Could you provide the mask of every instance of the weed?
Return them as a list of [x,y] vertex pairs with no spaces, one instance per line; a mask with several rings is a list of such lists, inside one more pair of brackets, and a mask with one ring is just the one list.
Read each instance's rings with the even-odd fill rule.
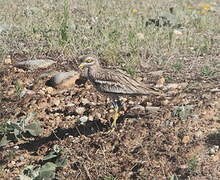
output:
[[68,42],[69,37],[68,33],[69,29],[68,20],[69,22],[69,0],[65,0],[64,3],[64,8],[62,22],[60,26],[61,44],[62,43],[63,45],[64,43]]
[[24,88],[21,83],[17,80],[15,84],[15,88],[17,97],[20,98],[21,97],[21,93]]
[[15,151],[14,151],[10,150],[12,151],[8,151],[4,154],[4,158],[8,160],[13,160],[14,159],[16,155]]
[[102,179],[107,180],[117,180],[117,178],[112,175],[107,175],[109,176],[106,176]]
[[198,161],[196,156],[193,156],[192,159],[191,158],[188,162],[188,169],[192,172],[194,172],[196,169],[198,165]]
[[125,67],[124,70],[129,74],[132,76],[134,76],[138,73],[137,72],[133,67],[129,66],[127,67]]
[[0,168],[0,178],[2,178],[6,177],[6,173],[4,169],[1,167]]
[[180,61],[178,61],[172,65],[173,69],[177,72],[182,70],[183,66],[182,62]]
[[178,180],[178,178],[176,174],[174,174],[168,179],[171,180]]
[[56,174],[55,173],[58,168],[62,168],[66,166],[67,162],[67,158],[65,155],[65,151],[61,149],[58,145],[54,145],[53,150],[46,155],[42,161],[42,165],[32,165],[25,167],[20,175],[20,179],[31,179],[29,178],[36,179],[54,179]]
[[201,72],[203,76],[211,76],[215,73],[207,66],[203,66],[205,67],[202,67]]
[[177,116],[178,117],[182,120],[186,120],[189,116],[191,112],[191,111],[193,108],[193,106],[191,105],[186,105],[184,106],[179,106],[175,108],[173,112],[173,116]]
[[10,120],[5,122],[0,125],[0,146],[4,146],[8,144],[11,141],[18,141],[19,138],[22,138],[30,136],[38,136],[41,132],[42,131],[38,122],[36,121],[31,121],[34,115],[33,112],[31,115],[30,113],[27,117],[21,118],[21,119],[14,122],[10,121]]

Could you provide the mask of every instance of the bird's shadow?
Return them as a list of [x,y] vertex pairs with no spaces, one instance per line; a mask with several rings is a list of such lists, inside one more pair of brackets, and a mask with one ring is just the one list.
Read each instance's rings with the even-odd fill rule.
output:
[[19,147],[20,149],[24,149],[30,151],[36,151],[40,147],[43,145],[53,141],[66,139],[66,138],[71,136],[73,137],[77,137],[83,135],[87,136],[95,133],[100,131],[103,132],[107,131],[109,128],[110,127],[108,123],[104,124],[99,120],[95,120],[93,121],[89,121],[84,124],[80,124],[70,128],[56,128],[49,136],[45,137],[39,137],[34,140],[30,141],[26,143],[20,144]]
[[207,145],[211,146],[216,145],[216,146],[220,146],[220,131],[218,131],[218,132],[210,134],[206,137],[206,141]]
[[[111,128],[111,124],[110,122],[106,123],[103,123],[99,120],[92,120],[94,121],[89,121],[84,124],[80,124],[75,126],[76,127],[68,128],[56,128],[49,136],[45,137],[39,137],[34,140],[21,144],[19,146],[20,149],[31,151],[37,151],[40,147],[49,142],[55,141],[58,140],[62,140],[67,138],[71,136],[73,137],[77,137],[83,135],[88,136],[94,134],[98,132],[104,132],[108,133]],[[137,114],[139,115],[131,114],[127,114],[125,115],[121,115],[117,121],[118,124],[122,124],[126,118],[135,118],[146,117],[146,114]]]

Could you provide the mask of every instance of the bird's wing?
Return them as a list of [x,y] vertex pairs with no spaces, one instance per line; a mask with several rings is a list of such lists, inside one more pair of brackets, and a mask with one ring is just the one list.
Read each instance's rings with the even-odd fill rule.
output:
[[148,95],[153,93],[155,92],[149,89],[143,84],[133,79],[125,73],[121,71],[109,69],[104,69],[100,72],[99,72],[96,78],[94,78],[93,82],[97,89],[102,92],[105,93],[125,94],[126,95]]

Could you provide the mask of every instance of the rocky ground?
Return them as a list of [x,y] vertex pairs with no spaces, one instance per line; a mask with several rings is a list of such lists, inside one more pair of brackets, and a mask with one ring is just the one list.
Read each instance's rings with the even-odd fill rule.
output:
[[[198,76],[192,72],[176,73],[169,70],[160,71],[157,67],[146,72],[142,72],[137,79],[158,88],[165,93],[165,97],[123,97],[123,107],[116,129],[111,134],[111,117],[113,110],[107,98],[96,91],[90,83],[84,79],[77,80],[80,75],[73,71],[64,75],[62,74],[51,79],[59,72],[69,71],[76,68],[76,64],[71,64],[69,60],[64,63],[57,60],[51,61],[44,66],[34,64],[34,68],[30,66],[22,66],[15,64],[21,61],[18,57],[9,57],[2,65],[0,73],[1,83],[1,111],[0,116],[1,122],[14,121],[31,113],[35,113],[33,120],[38,120],[42,128],[42,132],[39,136],[30,138],[20,138],[16,141],[10,142],[1,148],[0,155],[1,170],[0,177],[4,179],[14,179],[20,175],[23,169],[29,165],[40,165],[43,157],[57,145],[65,150],[67,161],[66,167],[56,169],[56,179],[165,179],[177,177],[181,179],[209,179],[215,180],[220,179],[220,102],[220,96],[219,75],[206,77]],[[167,75],[174,79],[167,81]]]

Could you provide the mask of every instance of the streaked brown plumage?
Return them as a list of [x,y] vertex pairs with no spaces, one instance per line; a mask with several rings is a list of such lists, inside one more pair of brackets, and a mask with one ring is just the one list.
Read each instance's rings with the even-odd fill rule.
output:
[[[100,65],[98,60],[94,58],[87,56],[82,59],[81,68],[83,67],[87,67],[88,69],[87,74],[88,78],[99,92],[111,95],[150,95],[148,94],[160,95],[159,93],[148,88],[142,83],[135,80],[129,76],[124,72],[120,70],[111,69],[103,68]],[[90,62],[86,62],[87,60],[92,61]]]
[[[142,83],[135,80],[129,76],[125,73],[119,70],[108,69],[106,68],[102,68],[99,63],[98,59],[88,56],[86,56],[81,59],[82,62],[79,67],[82,69],[83,68],[87,68],[87,76],[97,90],[100,92],[108,95],[114,100],[118,99],[118,96],[123,95],[148,95],[152,94],[156,95],[160,95],[161,94],[157,92],[148,88]],[[116,109],[116,114],[118,110],[117,103],[115,107]],[[115,125],[117,119],[113,118],[114,120],[114,125]]]

